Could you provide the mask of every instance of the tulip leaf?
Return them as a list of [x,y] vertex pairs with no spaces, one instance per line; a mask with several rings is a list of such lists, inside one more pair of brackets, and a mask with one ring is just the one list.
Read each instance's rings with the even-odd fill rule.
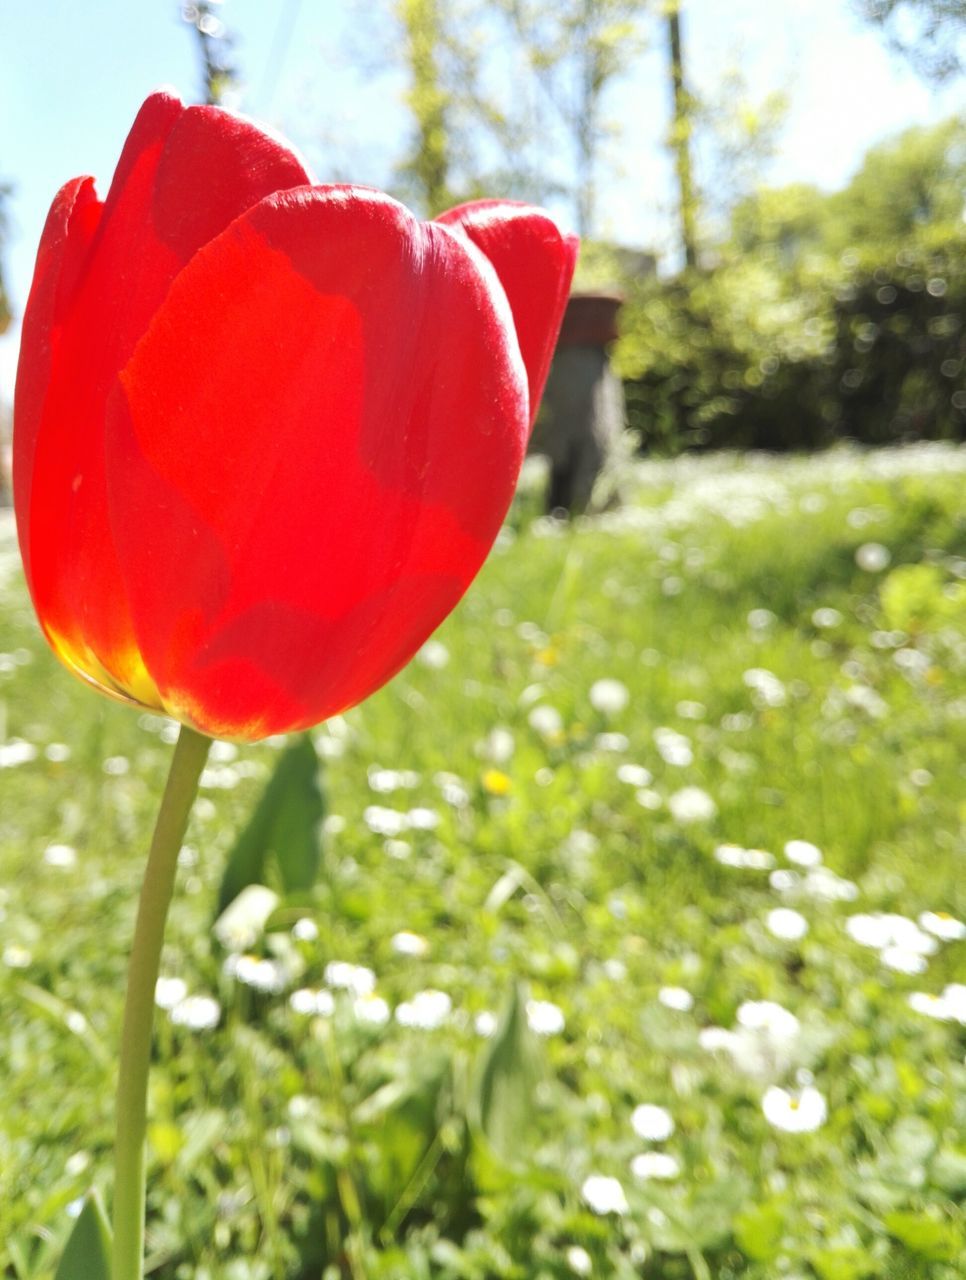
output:
[[246,827],[241,832],[229,857],[221,883],[217,907],[218,916],[249,885],[266,883],[266,865],[273,854],[284,891],[290,893],[308,890],[316,882],[321,859],[320,827],[324,811],[324,801],[319,776],[319,762],[310,736],[301,734],[281,755],[274,772]]
[[496,1029],[486,1048],[480,1065],[475,1101],[475,1118],[478,1128],[495,1154],[508,1163],[520,1155],[531,1125],[540,1070],[536,1041],[527,1019],[525,990],[515,982]]
[[95,1190],[88,1195],[82,1210],[75,1223],[53,1280],[111,1280],[111,1233],[103,1207]]

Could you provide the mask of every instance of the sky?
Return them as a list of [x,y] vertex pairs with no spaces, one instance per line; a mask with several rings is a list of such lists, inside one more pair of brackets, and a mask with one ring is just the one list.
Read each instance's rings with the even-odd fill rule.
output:
[[[13,184],[5,270],[17,317],[27,298],[36,248],[49,203],[62,182],[83,172],[95,175],[103,196],[131,121],[144,97],[158,86],[174,87],[186,101],[199,99],[200,73],[194,37],[175,0],[0,0],[0,179]],[[808,180],[830,190],[844,184],[870,145],[912,124],[934,122],[966,109],[966,86],[957,83],[939,91],[920,81],[854,13],[851,0],[684,0],[685,46],[693,83],[714,86],[729,69],[739,66],[757,96],[782,88],[790,100],[778,154],[762,176],[771,184]],[[321,181],[334,173],[380,187],[389,181],[407,130],[402,76],[385,68],[392,51],[387,27],[362,0],[224,0],[220,12],[236,40],[236,59],[243,76],[241,107],[249,115],[272,125],[301,148]],[[613,91],[606,106],[618,130],[602,173],[599,200],[599,232],[629,245],[667,249],[672,226],[673,184],[666,147],[669,108],[662,49],[657,46],[636,61],[632,71]],[[0,396],[10,399],[17,351],[17,324],[0,342]]]

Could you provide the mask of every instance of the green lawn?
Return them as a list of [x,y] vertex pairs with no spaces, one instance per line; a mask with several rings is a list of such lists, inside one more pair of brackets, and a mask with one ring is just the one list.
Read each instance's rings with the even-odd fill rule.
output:
[[[240,958],[226,952],[211,930],[224,862],[284,745],[216,746],[191,825],[163,963],[164,987],[151,1092],[149,1239],[152,1274],[165,1280],[386,1280],[597,1277],[713,1280],[955,1280],[966,1256],[966,946],[956,922],[966,919],[966,450],[929,448],[784,460],[685,459],[636,467],[623,510],[570,528],[533,519],[538,497],[526,489],[482,577],[422,656],[370,702],[315,733],[326,798],[323,871],[314,893],[283,900]],[[60,668],[40,639],[20,577],[10,517],[0,519],[0,1275],[50,1280],[79,1197],[95,1182],[109,1199],[113,1072],[126,958],[147,838],[170,753],[170,724],[97,698]]]

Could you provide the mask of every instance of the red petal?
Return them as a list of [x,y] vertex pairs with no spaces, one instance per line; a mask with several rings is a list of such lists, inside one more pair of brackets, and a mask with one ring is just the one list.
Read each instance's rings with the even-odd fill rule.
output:
[[242,217],[195,257],[178,278],[121,377],[123,391],[110,404],[108,456],[112,519],[140,647],[169,711],[211,733],[250,738],[310,725],[362,699],[398,671],[458,600],[486,556],[512,495],[527,436],[525,383],[503,296],[482,273],[469,247],[433,224],[421,224],[386,196],[349,188],[314,188],[271,197]]
[[534,422],[562,321],[576,260],[579,242],[575,236],[563,235],[553,219],[541,210],[513,202],[490,200],[465,204],[441,214],[436,221],[461,230],[491,261],[506,293],[510,305],[529,382],[531,427]]
[[25,322],[18,390],[15,448],[21,528],[36,607],[47,635],[65,661],[101,684],[145,702],[155,703],[158,697],[144,670],[123,593],[108,513],[103,439],[106,404],[117,378],[180,269],[201,246],[268,193],[306,182],[304,169],[289,151],[244,121],[212,108],[188,108],[165,94],[155,94],[143,105],[127,140],[96,231],[73,249],[69,270],[56,287],[59,313],[53,318],[44,299],[52,286],[35,285]]

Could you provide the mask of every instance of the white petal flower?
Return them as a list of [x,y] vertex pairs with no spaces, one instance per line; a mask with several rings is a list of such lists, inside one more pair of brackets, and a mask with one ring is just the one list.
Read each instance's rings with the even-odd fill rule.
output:
[[358,996],[354,999],[352,1005],[353,1013],[357,1021],[370,1025],[379,1026],[384,1025],[389,1021],[390,1011],[388,1003],[381,997],[373,993],[367,993]]
[[653,738],[658,751],[665,763],[675,767],[689,767],[693,762],[694,756],[692,747],[688,738],[677,731],[667,727],[658,727],[653,734]]
[[202,995],[192,995],[182,1000],[170,1010],[169,1016],[172,1023],[194,1030],[210,1030],[217,1026],[221,1016],[221,1007],[217,1000],[211,997]]
[[869,542],[858,547],[855,553],[855,562],[859,568],[868,573],[877,573],[885,569],[891,563],[891,552],[883,544],[875,542]]
[[416,658],[425,666],[433,670],[440,670],[446,667],[450,660],[449,650],[439,640],[428,640],[416,654]]
[[637,1106],[631,1114],[631,1124],[636,1134],[644,1140],[658,1142],[665,1141],[672,1136],[675,1126],[673,1118],[667,1109],[655,1104],[645,1103]]
[[369,995],[375,990],[375,973],[368,967],[341,961],[331,961],[325,967],[324,978],[327,985],[334,988],[346,990],[357,996]]
[[914,1011],[937,1020],[946,1021],[953,1020],[955,1015],[952,1007],[948,1001],[942,996],[931,993],[919,992],[912,992],[908,998],[908,1004]]
[[766,926],[772,935],[782,940],[795,941],[799,940],[807,934],[809,928],[808,921],[799,912],[789,908],[775,908],[768,913],[766,920]]
[[71,845],[56,843],[48,846],[44,852],[43,859],[48,866],[66,870],[74,868],[77,862],[77,851]]
[[449,1016],[452,1009],[452,999],[447,993],[433,989],[427,989],[417,993],[410,1001],[403,1002],[396,1008],[395,1016],[400,1025],[421,1030],[433,1030],[442,1025]]
[[528,716],[528,722],[531,728],[545,738],[556,738],[563,732],[563,719],[557,708],[544,704],[533,707]]
[[182,978],[175,977],[160,976],[156,982],[155,995],[155,1002],[158,1007],[165,1010],[171,1010],[187,997],[187,984]]
[[498,1025],[498,1020],[497,1016],[493,1011],[485,1010],[477,1014],[474,1020],[474,1027],[476,1034],[484,1038],[489,1038],[494,1035]]
[[822,854],[820,849],[812,843],[804,840],[796,839],[786,842],[784,849],[785,857],[790,861],[806,868],[817,867],[822,861]]
[[774,1127],[789,1133],[811,1132],[822,1126],[827,1118],[827,1104],[822,1094],[811,1085],[797,1091],[791,1092],[772,1085],[766,1091],[762,1100],[762,1110],[767,1121]]
[[619,781],[638,788],[649,786],[653,779],[652,773],[646,767],[633,763],[624,763],[617,768],[617,777]]
[[791,1012],[776,1002],[765,1000],[760,1001],[746,1001],[738,1008],[736,1016],[739,1025],[749,1030],[764,1032],[777,1041],[790,1041],[798,1036],[801,1026],[798,1018]]
[[393,935],[390,942],[392,949],[398,954],[413,957],[420,957],[426,955],[429,950],[429,943],[425,937],[407,930],[402,930]]
[[666,1152],[650,1151],[639,1154],[632,1159],[630,1165],[632,1174],[637,1178],[643,1180],[672,1180],[680,1175],[680,1164],[676,1157]]
[[919,924],[922,929],[943,941],[957,941],[966,938],[966,924],[948,913],[941,912],[925,911],[919,917]]
[[566,1250],[565,1256],[568,1268],[576,1275],[582,1277],[589,1277],[592,1273],[593,1265],[591,1256],[583,1246],[573,1245]]
[[887,967],[901,973],[909,975],[917,975],[925,972],[928,966],[928,962],[920,952],[898,945],[892,945],[883,949],[880,954],[880,960]]
[[613,1177],[599,1174],[592,1174],[585,1179],[581,1189],[581,1193],[585,1201],[594,1213],[604,1215],[612,1213],[620,1215],[626,1214],[629,1208],[623,1187],[619,1180]]
[[717,805],[711,796],[704,790],[696,786],[688,786],[677,791],[668,798],[668,806],[674,820],[684,824],[709,821],[717,814]]
[[555,1004],[549,1001],[532,999],[527,1001],[526,1010],[528,1025],[535,1034],[549,1036],[561,1033],[565,1027],[565,1017],[563,1011]]
[[668,1008],[682,1012],[688,1012],[693,1008],[694,1000],[692,995],[687,989],[677,986],[664,986],[658,992],[658,1001]]
[[595,710],[604,715],[611,715],[618,714],[625,709],[629,702],[630,695],[626,686],[619,680],[612,678],[603,678],[594,682],[589,691],[589,701]]

